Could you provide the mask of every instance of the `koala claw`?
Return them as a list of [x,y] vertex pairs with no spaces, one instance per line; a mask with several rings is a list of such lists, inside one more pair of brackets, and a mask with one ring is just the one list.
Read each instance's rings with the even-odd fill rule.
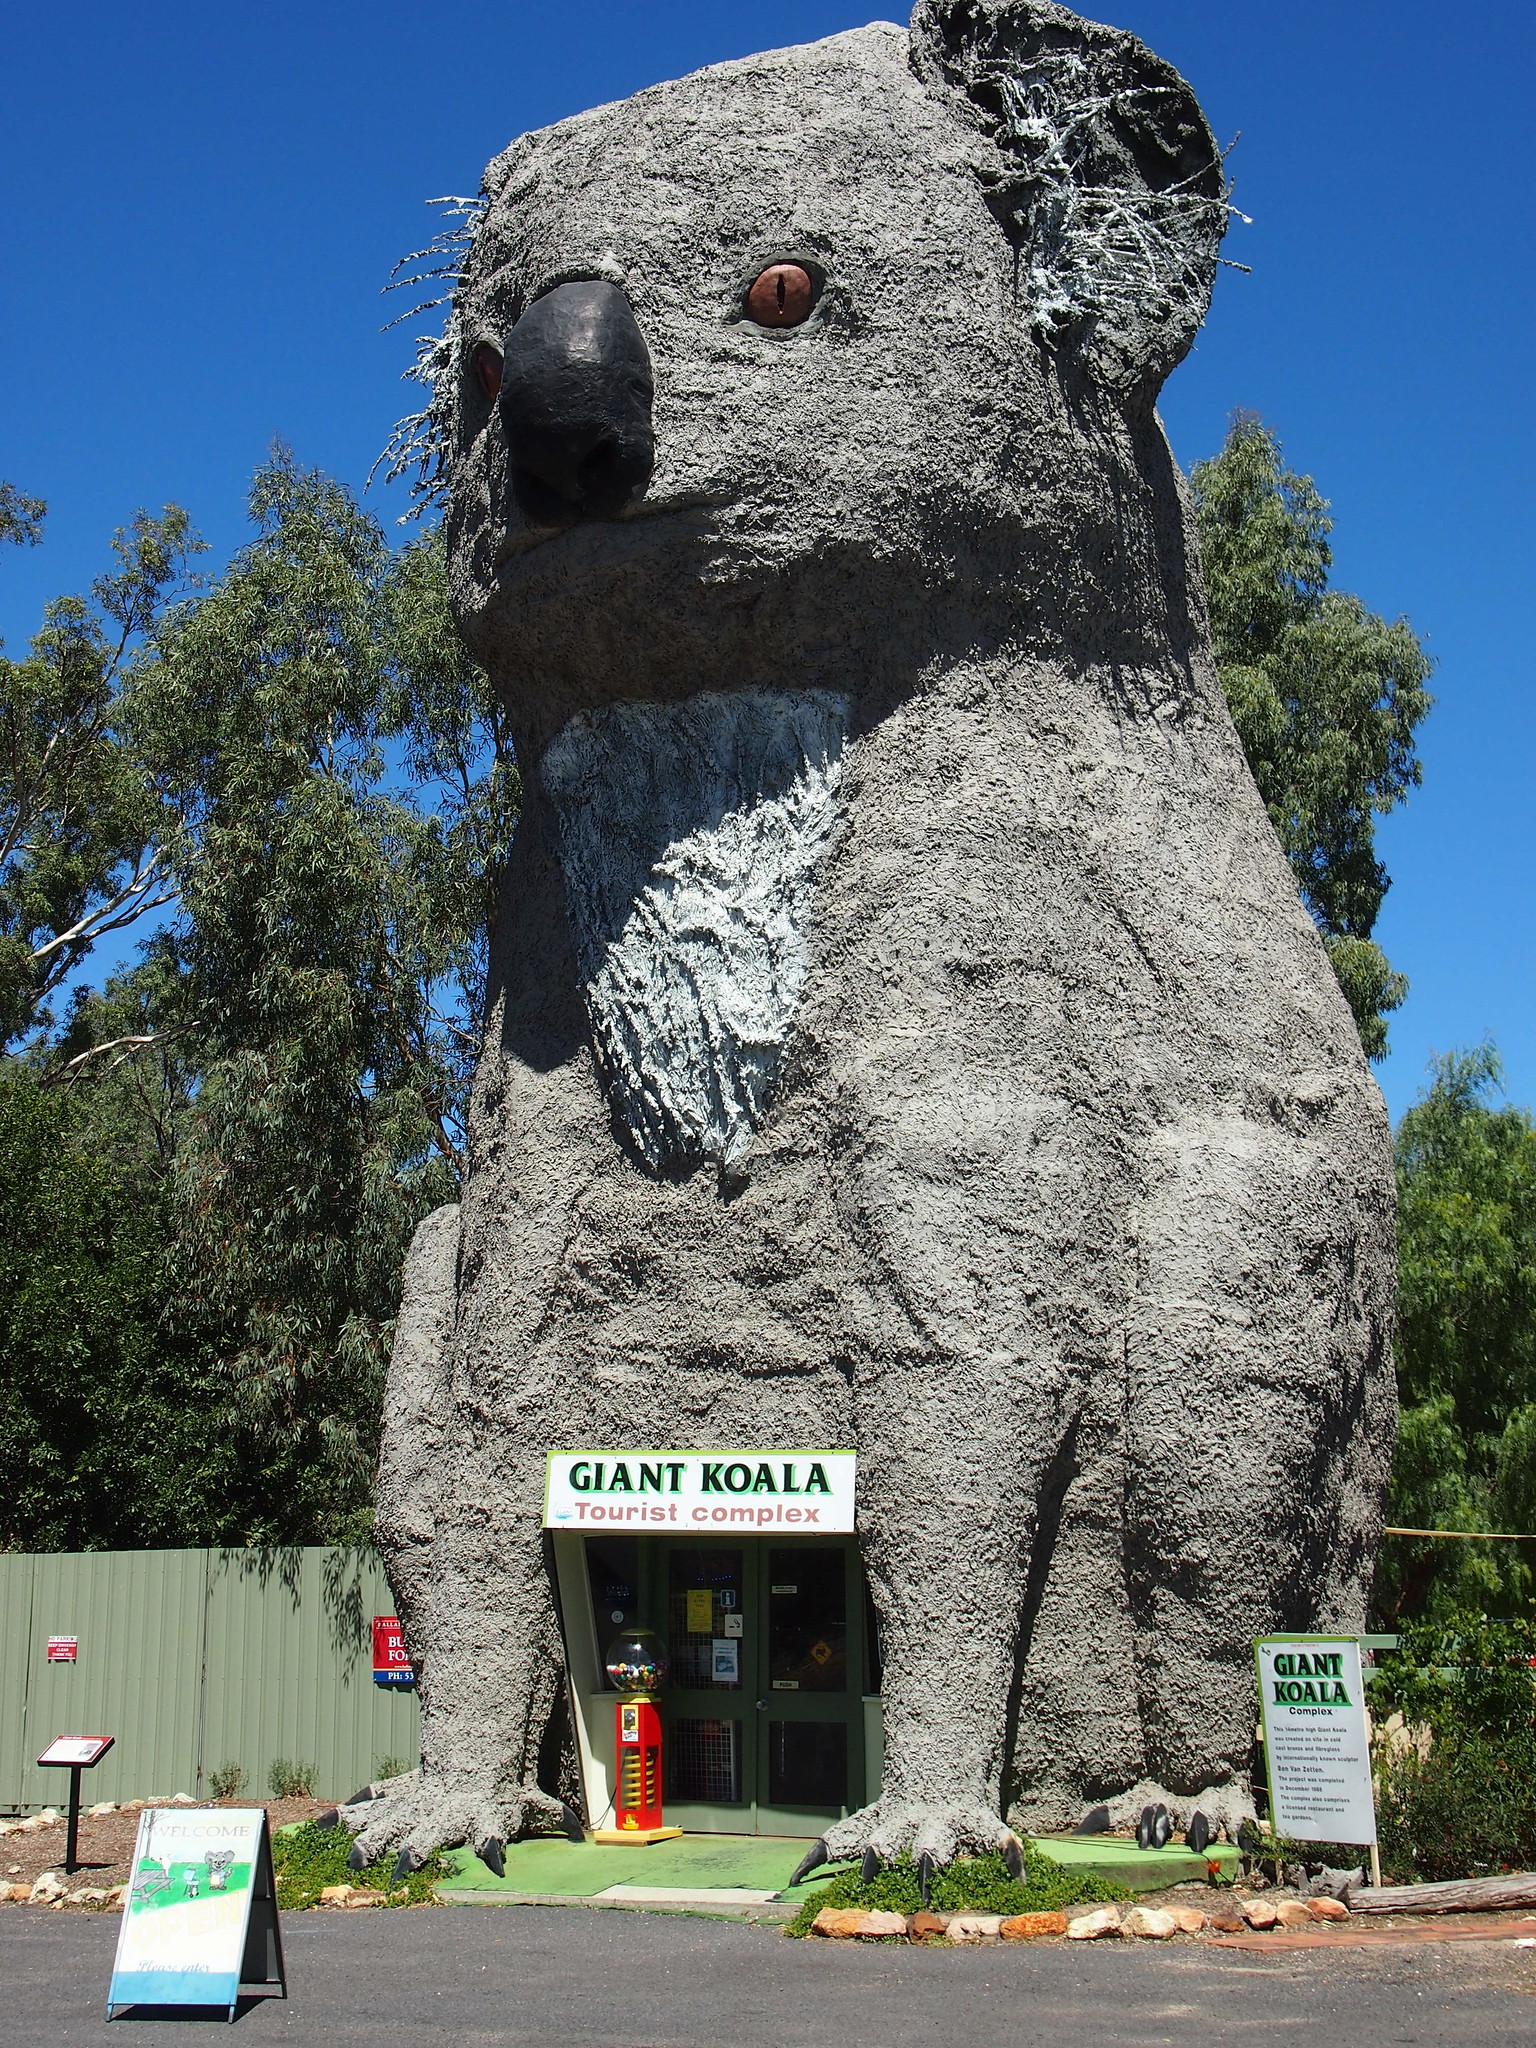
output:
[[499,1879],[505,1876],[504,1845],[499,1838],[492,1836],[482,1841],[476,1851],[480,1861]]
[[1002,1851],[1004,1862],[1010,1876],[1016,1881],[1022,1878],[1024,1866],[1023,1848],[1017,1837],[1011,1835]]
[[789,1882],[789,1889],[798,1884],[808,1875],[824,1863],[830,1861],[826,1838],[818,1838],[807,1852],[798,1866]]
[[573,1817],[561,1802],[532,1787],[520,1787],[508,1793],[484,1789],[472,1780],[412,1775],[394,1781],[365,1806],[343,1808],[342,1819],[359,1836],[356,1849],[365,1864],[388,1852],[410,1852],[416,1869],[437,1849],[493,1840],[503,1844],[524,1834],[570,1833]]
[[924,1850],[917,1859],[917,1870],[919,1890],[923,1907],[926,1909],[930,1903],[931,1885],[935,1867],[932,1855]]
[[400,1850],[395,1863],[392,1880],[394,1886],[402,1883],[426,1861],[408,1845]]
[[348,1857],[348,1867],[352,1870],[360,1872],[367,1868],[368,1859],[360,1842],[354,1842]]
[[567,1839],[576,1844],[583,1844],[585,1840],[585,1832],[580,1817],[568,1802],[561,1802],[561,1813],[563,1817],[563,1827]]
[[871,1849],[883,1863],[907,1854],[920,1864],[925,1857],[934,1870],[961,1858],[1021,1852],[1016,1838],[996,1814],[977,1804],[958,1802],[930,1802],[884,1795],[830,1828],[823,1839],[827,1860],[849,1861]]
[[881,1868],[881,1860],[876,1850],[870,1846],[865,1848],[861,1862],[860,1871],[861,1882],[868,1884],[878,1876]]

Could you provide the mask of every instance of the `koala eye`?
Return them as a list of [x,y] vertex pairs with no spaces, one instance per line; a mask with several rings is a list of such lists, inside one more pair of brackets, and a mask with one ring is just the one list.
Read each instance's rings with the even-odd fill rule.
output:
[[764,327],[789,327],[803,323],[812,309],[815,293],[811,275],[797,263],[779,263],[766,268],[757,278],[747,294],[745,309],[748,318]]
[[486,397],[493,401],[499,396],[503,365],[501,353],[488,344],[481,344],[475,350],[471,358],[471,372]]

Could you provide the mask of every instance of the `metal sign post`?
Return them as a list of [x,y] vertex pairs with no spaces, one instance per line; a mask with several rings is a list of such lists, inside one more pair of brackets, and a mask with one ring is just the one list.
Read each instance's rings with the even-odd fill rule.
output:
[[66,1875],[74,1875],[79,1868],[77,1855],[82,1769],[93,1767],[115,1743],[115,1736],[57,1736],[37,1758],[38,1765],[44,1767],[68,1767],[71,1773],[68,1811],[65,1868]]

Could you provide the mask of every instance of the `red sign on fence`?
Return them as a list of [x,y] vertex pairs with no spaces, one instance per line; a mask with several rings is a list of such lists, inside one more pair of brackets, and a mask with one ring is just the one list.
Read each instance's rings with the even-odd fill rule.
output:
[[382,1616],[373,1618],[373,1674],[375,1683],[383,1685],[410,1685],[414,1683],[414,1675],[404,1643],[400,1624],[396,1616]]
[[78,1638],[74,1636],[50,1635],[47,1640],[47,1662],[52,1663],[76,1663],[78,1654]]

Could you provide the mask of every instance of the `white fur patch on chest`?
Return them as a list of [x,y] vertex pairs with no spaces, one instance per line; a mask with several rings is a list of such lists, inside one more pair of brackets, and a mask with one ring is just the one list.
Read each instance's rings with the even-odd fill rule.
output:
[[816,876],[835,822],[848,701],[832,692],[751,690],[703,694],[676,704],[629,703],[579,715],[546,749],[541,774],[557,815],[566,895],[596,1057],[614,1109],[653,1170],[740,1164],[764,1118],[809,966],[809,928]]

